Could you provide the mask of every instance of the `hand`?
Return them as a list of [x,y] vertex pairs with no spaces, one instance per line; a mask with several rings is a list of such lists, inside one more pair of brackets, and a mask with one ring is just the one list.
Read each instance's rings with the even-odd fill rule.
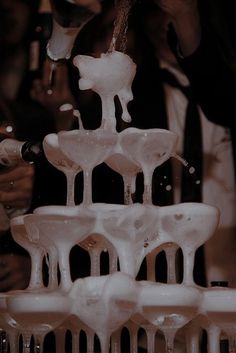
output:
[[[43,72],[43,76],[41,80],[34,80],[31,91],[31,97],[42,105],[53,114],[58,131],[64,129],[62,130],[66,130],[70,128],[73,123],[73,111],[76,104],[75,99],[71,91],[69,83],[69,77],[67,65],[63,63],[54,64],[56,68],[52,71],[51,67],[52,63],[49,59],[46,59],[44,63]],[[67,110],[62,110],[63,107],[68,107]],[[52,74],[52,80],[49,79]]]
[[14,290],[25,289],[28,285],[30,277],[31,267],[31,262],[30,257],[26,255],[13,254],[0,254],[0,292],[5,292],[10,290]]
[[13,167],[7,167],[3,169],[0,173],[0,203],[6,205],[15,209],[25,208],[29,206],[31,200],[33,187],[34,177],[34,166],[27,163],[23,162]]

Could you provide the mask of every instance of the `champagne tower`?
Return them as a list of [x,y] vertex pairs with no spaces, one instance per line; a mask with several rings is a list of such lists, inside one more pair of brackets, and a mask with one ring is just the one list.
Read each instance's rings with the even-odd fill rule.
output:
[[[219,222],[219,211],[214,207],[200,203],[184,203],[167,206],[156,206],[152,204],[152,177],[154,170],[170,158],[176,158],[176,145],[178,136],[170,131],[162,129],[141,129],[130,127],[117,133],[114,98],[118,96],[123,112],[122,119],[129,124],[131,120],[126,104],[133,98],[131,86],[136,73],[136,65],[128,55],[116,49],[116,40],[120,30],[125,36],[125,29],[119,17],[109,51],[98,58],[82,55],[74,56],[73,61],[80,73],[79,90],[92,89],[100,96],[102,107],[101,126],[95,130],[78,129],[47,135],[43,142],[43,150],[49,162],[64,173],[67,179],[67,204],[63,206],[52,205],[36,208],[32,214],[15,217],[11,222],[11,229],[14,239],[30,253],[32,263],[30,284],[26,290],[0,294],[0,319],[2,352],[18,352],[19,344],[24,353],[34,352],[44,352],[44,339],[53,331],[55,345],[50,352],[118,352],[125,351],[134,353],[144,349],[149,353],[175,353],[175,338],[180,329],[186,334],[182,342],[183,352],[199,353],[202,330],[208,331],[208,352],[220,353],[220,341],[221,333],[227,334],[231,351],[235,353],[235,311],[236,293],[234,289],[218,287],[203,288],[195,284],[193,277],[194,257],[196,250],[212,236]],[[48,55],[53,60],[70,57],[74,39],[82,27],[99,11],[100,7],[91,12],[82,7],[79,1],[52,0],[53,22],[53,32],[48,44]],[[104,162],[124,178],[124,204],[93,203],[92,190],[93,168]],[[70,267],[70,251],[76,244],[88,252],[90,260],[90,276],[72,281]],[[156,266],[156,257],[163,249],[166,255],[167,269],[167,283],[156,282],[158,270]],[[82,203],[75,206],[74,195],[74,183],[77,173],[84,173],[84,191]],[[143,173],[143,202],[134,204],[132,197],[135,191],[137,173]],[[175,258],[177,247],[183,251],[183,280],[178,284],[176,277]],[[109,257],[109,273],[101,276],[100,261],[103,253]],[[131,2],[127,0],[120,0],[120,15],[126,21]],[[146,279],[137,281],[137,276],[142,262],[146,262]],[[43,281],[43,258],[47,261],[48,276],[47,286]],[[69,348],[65,344],[69,332],[71,344]],[[78,268],[82,264],[78,257]],[[124,331],[128,336],[124,340]]]

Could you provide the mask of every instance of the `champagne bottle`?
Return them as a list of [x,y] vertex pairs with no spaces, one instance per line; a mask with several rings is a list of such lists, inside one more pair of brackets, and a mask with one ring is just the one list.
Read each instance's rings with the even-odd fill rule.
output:
[[33,163],[41,159],[44,155],[42,144],[41,142],[29,141],[21,141],[14,139],[10,138],[6,138],[0,133],[0,165],[7,167],[16,165],[20,161],[24,161],[29,163]]
[[29,69],[32,79],[38,78],[42,77],[43,64],[47,55],[46,50],[47,43],[50,37],[52,29],[52,17],[50,5],[49,0],[41,0],[40,6],[38,12],[36,16],[34,29],[31,35],[30,49],[29,58]]

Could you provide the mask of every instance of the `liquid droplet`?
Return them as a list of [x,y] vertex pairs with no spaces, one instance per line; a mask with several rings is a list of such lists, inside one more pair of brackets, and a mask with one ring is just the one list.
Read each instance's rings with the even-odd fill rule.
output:
[[189,173],[192,174],[195,172],[195,168],[194,167],[190,167],[189,169]]

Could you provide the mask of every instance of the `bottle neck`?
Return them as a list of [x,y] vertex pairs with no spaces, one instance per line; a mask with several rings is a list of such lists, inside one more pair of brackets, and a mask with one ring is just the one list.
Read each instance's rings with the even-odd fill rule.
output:
[[0,135],[0,138],[3,138],[0,144],[0,165],[8,167],[16,165],[20,161],[24,161],[29,163],[33,163],[38,161],[45,157],[43,149],[42,142],[30,141],[21,141],[14,139],[9,138],[5,138]]
[[24,161],[30,163],[36,162],[44,156],[42,144],[41,142],[29,141],[28,141],[24,143],[21,149],[21,156]]

